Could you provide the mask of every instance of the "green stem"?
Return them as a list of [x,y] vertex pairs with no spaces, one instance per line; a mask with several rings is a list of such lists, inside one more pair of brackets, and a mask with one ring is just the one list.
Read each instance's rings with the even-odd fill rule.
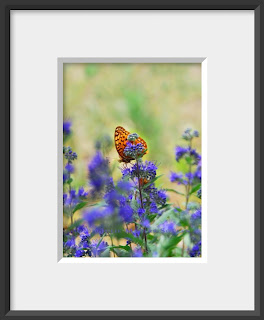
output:
[[[138,161],[136,158],[137,167],[138,175],[138,186],[140,198],[141,206],[142,209],[144,209],[143,203],[142,192],[140,182],[139,168]],[[146,228],[144,226],[143,229],[143,235],[145,246],[145,252],[148,253],[147,242],[146,232]]]
[[[185,194],[186,198],[185,209],[186,211],[188,206],[190,195],[190,191],[191,187],[190,178],[188,178],[188,183],[186,187],[186,196]],[[184,256],[184,252],[185,248],[184,240],[183,238],[182,253],[182,257]],[[187,172],[191,173],[192,165],[191,160],[190,160],[189,167],[189,171]],[[192,147],[192,140],[190,140],[190,150]],[[191,158],[191,153],[188,154],[190,154],[190,158]]]

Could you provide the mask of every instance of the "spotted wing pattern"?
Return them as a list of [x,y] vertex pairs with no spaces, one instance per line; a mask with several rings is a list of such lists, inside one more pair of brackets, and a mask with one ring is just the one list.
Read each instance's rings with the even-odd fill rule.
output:
[[[146,150],[147,149],[147,145],[145,141],[140,137],[135,140],[135,144],[141,143],[145,149]],[[146,151],[146,155],[148,152],[149,151]]]
[[[126,131],[123,127],[119,126],[115,128],[115,137],[114,135],[116,149],[120,157],[120,160],[118,161],[128,163],[132,160],[134,160],[133,158],[129,157],[124,154],[124,150],[128,141],[127,138],[130,133],[131,132]],[[147,145],[145,141],[141,138],[140,137],[134,141],[135,144],[142,143],[142,144],[146,150],[147,149]]]
[[115,130],[115,135],[114,140],[115,138],[115,143],[116,149],[120,157],[120,162],[130,163],[129,162],[134,159],[130,157],[125,156],[124,151],[127,141],[127,136],[131,133],[127,131],[123,128],[124,127],[118,126]]

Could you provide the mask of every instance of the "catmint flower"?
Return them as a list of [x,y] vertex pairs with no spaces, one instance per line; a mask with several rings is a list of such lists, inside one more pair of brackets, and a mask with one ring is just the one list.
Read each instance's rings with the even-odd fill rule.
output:
[[142,257],[143,255],[141,248],[135,248],[133,252],[133,257]]
[[191,130],[190,128],[187,128],[182,135],[182,137],[183,139],[188,141],[192,139]]
[[196,130],[194,130],[193,133],[193,137],[199,137],[199,132]]
[[91,161],[88,166],[90,183],[94,190],[92,191],[97,192],[103,191],[102,190],[109,181],[109,167],[107,159],[105,159],[100,151],[97,151],[96,154]]
[[171,172],[170,179],[171,182],[179,181],[178,182],[182,179],[182,174],[180,174],[182,173],[178,174],[174,172]]
[[150,227],[150,223],[148,219],[144,219],[142,222],[142,226],[146,228],[149,228]]
[[197,219],[200,223],[201,217],[201,209],[199,209],[191,215],[191,220],[190,218],[191,223],[193,223],[197,221]]
[[66,135],[70,135],[71,131],[71,125],[72,125],[71,121],[64,121],[63,124],[63,133]]
[[200,200],[202,197],[202,192],[201,187],[197,192],[197,196]]
[[133,236],[136,237],[140,237],[140,230],[136,230],[132,232]]
[[139,136],[137,133],[131,133],[133,134],[129,134],[127,138],[128,141],[134,142]]
[[149,161],[147,161],[143,162],[136,163],[130,168],[126,168],[122,169],[122,173],[123,177],[128,177],[133,180],[139,177],[143,179],[147,179],[149,181],[155,178],[156,174],[157,166],[153,163]]
[[158,226],[158,228],[161,232],[166,233],[176,234],[176,226],[174,222],[164,221],[166,222],[164,222]]
[[186,177],[189,184],[192,184],[193,183],[193,179],[194,177],[193,173],[189,172],[185,174],[185,178]]
[[201,255],[201,241],[198,242],[194,245],[189,253],[190,257],[196,257]]
[[133,209],[128,205],[124,205],[126,206],[120,207],[119,214],[122,219],[124,222],[129,223],[133,221]]
[[146,209],[140,208],[137,210],[137,212],[139,216],[140,217],[145,214],[146,211],[144,210]]
[[69,239],[64,243],[64,247],[65,246],[70,248],[75,247],[75,239],[71,238],[73,239]]
[[86,220],[89,226],[93,227],[96,222],[105,218],[112,215],[113,213],[114,212],[112,207],[110,206],[107,207],[99,208],[92,208],[94,209],[84,211],[83,218],[84,216],[84,220]]
[[65,170],[69,173],[73,173],[74,171],[74,166],[72,164],[68,163],[67,163],[65,167]]
[[75,255],[74,253],[75,257],[82,257],[84,255],[84,251],[82,250],[76,250]]
[[126,192],[126,193],[130,192],[131,188],[132,188],[132,184],[131,183],[127,181],[122,181],[122,180],[117,183],[117,188],[122,192]]
[[194,164],[198,164],[201,159],[201,155],[194,149],[190,149],[190,154],[194,162]]
[[65,159],[67,159],[70,164],[73,161],[77,159],[77,153],[72,151],[72,149],[69,145],[69,147],[63,147],[63,151]]
[[124,150],[124,153],[125,155],[134,159],[138,159],[138,158],[143,156],[145,153],[145,149],[142,143],[135,144],[135,145],[128,141],[127,144],[127,145]]
[[167,196],[164,190],[160,190],[157,192],[157,196],[156,200],[159,204],[164,205],[166,204]]
[[103,241],[98,245],[99,240],[93,240],[91,244],[91,250],[94,256],[96,256],[102,252],[108,247],[108,243],[104,241]]
[[86,197],[88,194],[88,192],[85,192],[83,187],[80,187],[78,191],[78,197]]
[[179,162],[179,161],[183,156],[189,152],[189,148],[188,147],[184,148],[186,147],[177,146],[175,151],[176,161]]
[[150,205],[150,213],[158,213],[158,208],[155,202],[152,202]]

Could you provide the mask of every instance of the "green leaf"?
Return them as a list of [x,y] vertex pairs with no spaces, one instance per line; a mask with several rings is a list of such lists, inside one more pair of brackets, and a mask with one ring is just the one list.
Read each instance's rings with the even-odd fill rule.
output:
[[180,195],[185,196],[183,193],[176,191],[178,190],[170,189],[163,189],[166,191],[173,192]]
[[72,178],[71,178],[67,180],[67,184],[69,184],[70,185],[73,180]]
[[197,185],[193,187],[189,194],[191,195],[192,194],[200,189],[201,185],[201,183],[197,184]]
[[153,230],[157,227],[162,223],[167,220],[170,216],[174,209],[171,209],[165,212],[151,225],[151,229]]
[[144,189],[148,187],[148,186],[152,184],[162,176],[164,176],[162,175],[164,174],[160,175],[156,177],[142,187],[142,189]]
[[83,219],[79,219],[77,220],[72,224],[70,226],[69,225],[67,229],[70,230],[74,229],[80,225],[83,221]]
[[160,256],[165,257],[171,257],[176,255],[173,252],[173,251],[177,245],[182,239],[186,232],[187,231],[183,231],[182,234],[176,235],[178,236],[174,236],[168,239],[169,238],[162,237],[160,243]]
[[96,247],[96,250],[98,248],[102,241],[105,236],[105,234],[104,232],[100,239]]
[[118,232],[114,234],[115,238],[119,239],[123,238],[127,238],[131,240],[132,242],[141,246],[142,248],[144,244],[142,239],[136,237],[129,233],[124,232],[126,231],[121,231],[119,232]]
[[131,252],[132,250],[129,245],[128,247],[127,245],[125,246],[120,245],[118,246],[109,246],[109,248],[110,250],[115,249],[120,249],[124,250],[128,252]]
[[72,214],[73,213],[74,213],[79,210],[85,207],[86,205],[87,207],[87,202],[81,202],[77,204],[73,210]]

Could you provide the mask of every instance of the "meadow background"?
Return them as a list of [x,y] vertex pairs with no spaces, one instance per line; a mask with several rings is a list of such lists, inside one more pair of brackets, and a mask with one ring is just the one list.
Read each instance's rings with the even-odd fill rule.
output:
[[[175,162],[175,146],[185,144],[180,135],[187,127],[200,131],[200,136],[195,141],[194,147],[201,154],[201,141],[202,137],[201,124],[201,64],[74,64],[70,64],[64,64],[63,77],[63,106],[64,120],[71,120],[73,135],[68,139],[66,145],[70,146],[78,155],[78,160],[75,164],[75,169],[73,187],[88,185],[87,168],[88,163],[94,155],[96,150],[96,143],[100,142],[105,156],[109,159],[113,172],[114,180],[121,177],[118,160],[119,158],[114,145],[114,131],[117,126],[122,126],[131,133],[136,132],[147,142],[149,153],[144,156],[144,160],[156,161],[159,165],[158,174],[164,174],[157,182],[157,187],[175,188],[175,184],[171,183],[169,177],[171,171],[185,171],[181,168],[182,162]],[[184,199],[179,195],[168,192],[170,203],[181,206]],[[64,225],[69,223],[64,216]],[[181,186],[176,188],[180,190]]]

